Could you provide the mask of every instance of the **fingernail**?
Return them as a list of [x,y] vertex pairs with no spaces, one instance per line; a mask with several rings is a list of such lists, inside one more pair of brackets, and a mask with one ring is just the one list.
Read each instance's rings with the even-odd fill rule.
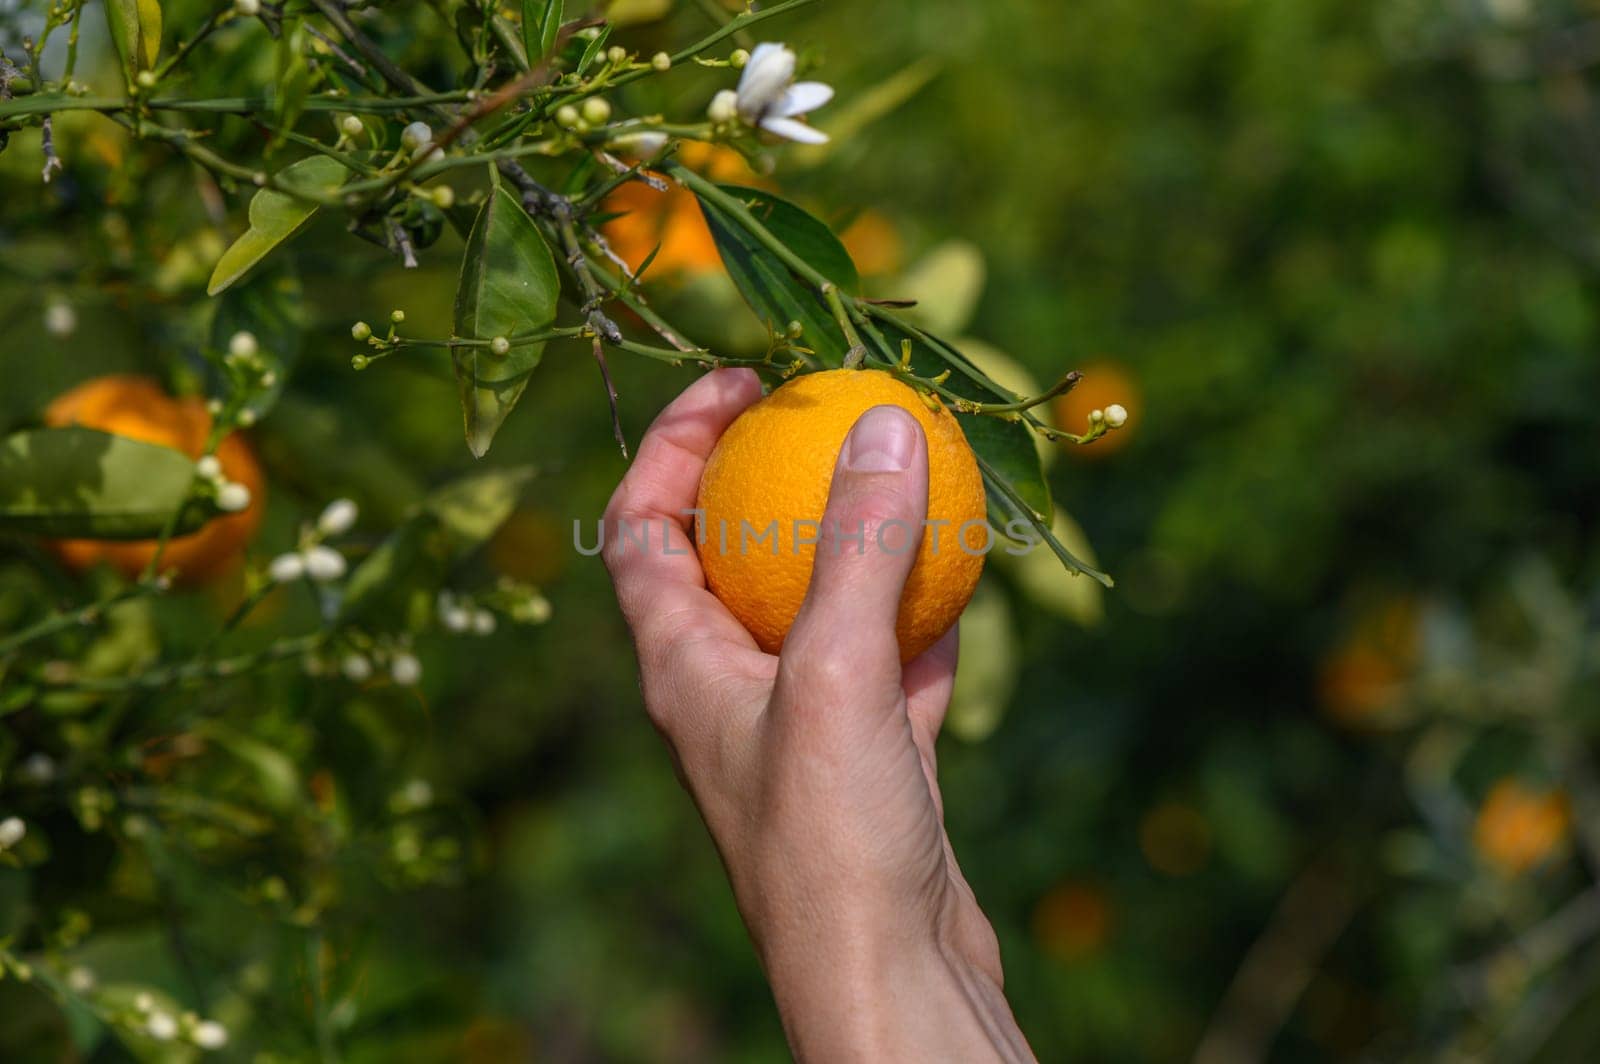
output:
[[877,406],[865,413],[855,424],[846,440],[846,468],[855,472],[900,472],[909,468],[915,449],[915,435],[918,429],[911,416],[899,408],[891,406]]

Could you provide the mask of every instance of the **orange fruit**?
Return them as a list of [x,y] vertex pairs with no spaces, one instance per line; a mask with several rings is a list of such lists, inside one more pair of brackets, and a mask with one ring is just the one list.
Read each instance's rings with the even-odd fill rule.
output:
[[1545,792],[1533,790],[1515,779],[1504,779],[1494,785],[1479,811],[1474,828],[1474,844],[1484,860],[1507,875],[1521,874],[1538,865],[1554,853],[1565,840],[1570,821],[1569,803],[1560,791]]
[[[807,593],[816,546],[805,541],[818,538],[837,458],[850,428],[863,413],[878,405],[898,405],[918,419],[927,440],[929,476],[927,517],[928,525],[902,596],[896,630],[903,662],[911,660],[934,643],[957,620],[976,587],[992,537],[986,523],[985,493],[976,459],[955,417],[942,407],[932,411],[918,393],[883,370],[843,369],[808,374],[789,381],[746,410],[726,431],[708,461],[701,480],[698,505],[703,514],[699,552],[709,588],[751,632],[763,650],[777,654]],[[899,543],[892,531],[884,541],[891,550]]]
[[[640,181],[630,181],[613,192],[604,202],[607,212],[624,212],[601,228],[613,252],[636,271],[659,243],[659,247],[646,278],[710,272],[720,269],[721,259],[693,192],[671,181],[666,192],[659,191]],[[717,181],[759,185],[741,155],[731,149],[697,142],[684,143],[678,157],[685,165]]]
[[1418,602],[1408,597],[1396,597],[1360,615],[1340,645],[1333,649],[1320,664],[1317,681],[1321,704],[1335,720],[1350,727],[1364,727],[1382,724],[1385,717],[1403,706],[1408,686],[1421,657],[1422,615]]
[[866,210],[859,214],[840,234],[840,240],[861,275],[865,277],[883,276],[897,272],[903,263],[903,244],[898,232],[888,217],[874,210]]
[[1130,369],[1116,362],[1104,361],[1080,367],[1083,377],[1072,390],[1054,400],[1055,423],[1063,430],[1079,434],[1087,431],[1089,412],[1116,403],[1128,410],[1128,417],[1124,425],[1086,446],[1065,444],[1065,450],[1074,457],[1092,459],[1108,456],[1126,446],[1140,418],[1140,388]]
[[[165,393],[155,381],[138,375],[112,375],[89,380],[58,396],[45,410],[44,421],[51,427],[78,425],[145,442],[169,446],[197,459],[202,453],[213,420],[199,397],[175,398]],[[241,483],[250,490],[251,502],[242,512],[217,516],[196,532],[171,539],[162,557],[163,569],[176,569],[178,578],[189,583],[205,582],[233,567],[259,527],[264,505],[264,477],[251,448],[237,433],[224,438],[215,452],[227,480]],[[131,578],[141,572],[156,552],[157,541],[115,541],[84,539],[60,539],[50,545],[65,565],[81,571],[104,561]]]

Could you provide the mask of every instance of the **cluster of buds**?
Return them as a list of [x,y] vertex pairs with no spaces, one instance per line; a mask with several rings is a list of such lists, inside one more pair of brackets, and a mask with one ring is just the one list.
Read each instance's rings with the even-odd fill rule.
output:
[[485,636],[492,634],[497,628],[496,615],[490,609],[477,605],[470,599],[447,590],[439,591],[436,602],[437,616],[442,627],[451,633]]
[[242,483],[227,480],[220,461],[214,454],[205,454],[195,461],[195,473],[208,487],[216,507],[226,513],[238,513],[249,507],[252,497],[250,489]]
[[414,687],[421,682],[423,672],[421,662],[412,651],[408,640],[404,638],[379,642],[353,632],[346,635],[354,643],[332,660],[315,655],[308,656],[303,662],[304,672],[312,677],[337,673],[352,684],[366,684],[378,675],[380,668],[385,672],[389,681],[400,687]]
[[324,543],[326,539],[342,536],[352,529],[359,515],[358,507],[351,499],[340,498],[328,503],[315,522],[302,528],[298,549],[278,555],[268,565],[268,575],[274,583],[284,584],[307,578],[314,583],[330,583],[344,578],[348,568],[344,555]]
[[1126,423],[1128,416],[1127,409],[1120,404],[1113,403],[1102,409],[1094,409],[1089,413],[1088,418],[1091,429],[1097,429],[1103,425],[1106,430],[1121,428]]
[[[176,1015],[159,1004],[151,994],[142,991],[134,997],[132,1013],[116,1017],[122,1026],[157,1042],[172,1042],[180,1038],[203,1050],[220,1050],[228,1044],[229,1036],[226,1028],[216,1020],[203,1019],[194,1013],[186,1011]],[[93,975],[85,969],[74,969],[74,974],[81,972],[89,990],[94,986]]]

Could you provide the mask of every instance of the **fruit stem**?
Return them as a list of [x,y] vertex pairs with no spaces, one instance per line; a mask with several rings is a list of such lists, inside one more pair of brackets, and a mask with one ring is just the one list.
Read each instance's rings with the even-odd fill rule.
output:
[[843,360],[843,369],[861,369],[867,357],[867,351],[844,305],[837,288],[831,281],[821,285],[821,291],[834,317],[850,346]]

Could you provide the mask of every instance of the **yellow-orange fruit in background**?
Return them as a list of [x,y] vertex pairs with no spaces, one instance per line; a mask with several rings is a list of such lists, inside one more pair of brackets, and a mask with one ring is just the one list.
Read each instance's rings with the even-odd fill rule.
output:
[[[57,397],[46,409],[44,419],[50,427],[78,425],[145,442],[169,446],[197,459],[202,453],[213,420],[198,397],[175,398],[165,393],[153,379],[136,375],[112,375],[88,380]],[[227,480],[242,484],[250,491],[251,503],[241,512],[216,516],[197,532],[171,539],[162,557],[162,569],[176,568],[180,580],[191,583],[208,581],[234,566],[259,527],[264,507],[264,478],[252,450],[238,434],[225,437],[215,453]],[[65,565],[81,571],[103,561],[130,577],[140,573],[157,551],[157,541],[116,541],[85,539],[53,540],[51,547]]]
[[1550,857],[1564,842],[1570,822],[1569,804],[1564,794],[1558,791],[1544,792],[1531,789],[1514,779],[1504,779],[1492,788],[1479,811],[1474,828],[1474,844],[1482,858],[1505,874],[1516,875],[1527,871]]
[[1342,642],[1320,664],[1317,681],[1321,703],[1329,715],[1349,727],[1364,727],[1382,723],[1386,714],[1401,707],[1420,658],[1422,614],[1418,602],[1408,597],[1397,597],[1359,616]]
[[[660,248],[650,266],[646,278],[658,278],[676,274],[696,274],[720,269],[721,258],[693,192],[669,180],[667,191],[659,191],[640,181],[630,181],[613,192],[605,201],[605,210],[621,214],[603,225],[602,231],[613,252],[636,271],[659,244]],[[742,156],[732,149],[688,141],[678,155],[683,164],[717,181],[759,185]]]
[[1035,939],[1044,952],[1060,960],[1071,961],[1081,960],[1098,952],[1109,939],[1114,921],[1110,898],[1098,887],[1087,883],[1067,881],[1054,887],[1039,901],[1033,913],[1032,926]]
[[1089,412],[1115,404],[1121,404],[1129,414],[1124,425],[1086,446],[1064,445],[1064,449],[1074,458],[1094,459],[1107,456],[1126,446],[1141,417],[1141,393],[1137,380],[1130,369],[1116,362],[1102,361],[1078,367],[1083,377],[1073,389],[1053,402],[1056,426],[1066,431],[1081,434],[1089,428]]
[[904,260],[903,244],[898,232],[888,217],[874,210],[867,210],[858,215],[838,236],[861,276],[872,277],[893,274],[900,270]]
[[[902,596],[896,630],[903,661],[909,661],[933,644],[958,618],[976,587],[990,542],[984,490],[976,460],[955,417],[945,409],[931,410],[918,393],[883,370],[820,371],[791,380],[745,411],[724,433],[703,472],[698,503],[704,519],[699,552],[709,587],[770,654],[778,652],[806,595],[816,548],[804,540],[818,537],[836,461],[848,432],[862,413],[881,404],[901,407],[918,419],[927,440],[929,475],[927,520],[945,524],[928,526]],[[889,550],[901,544],[897,531],[884,537]],[[757,539],[775,521],[773,537]]]

